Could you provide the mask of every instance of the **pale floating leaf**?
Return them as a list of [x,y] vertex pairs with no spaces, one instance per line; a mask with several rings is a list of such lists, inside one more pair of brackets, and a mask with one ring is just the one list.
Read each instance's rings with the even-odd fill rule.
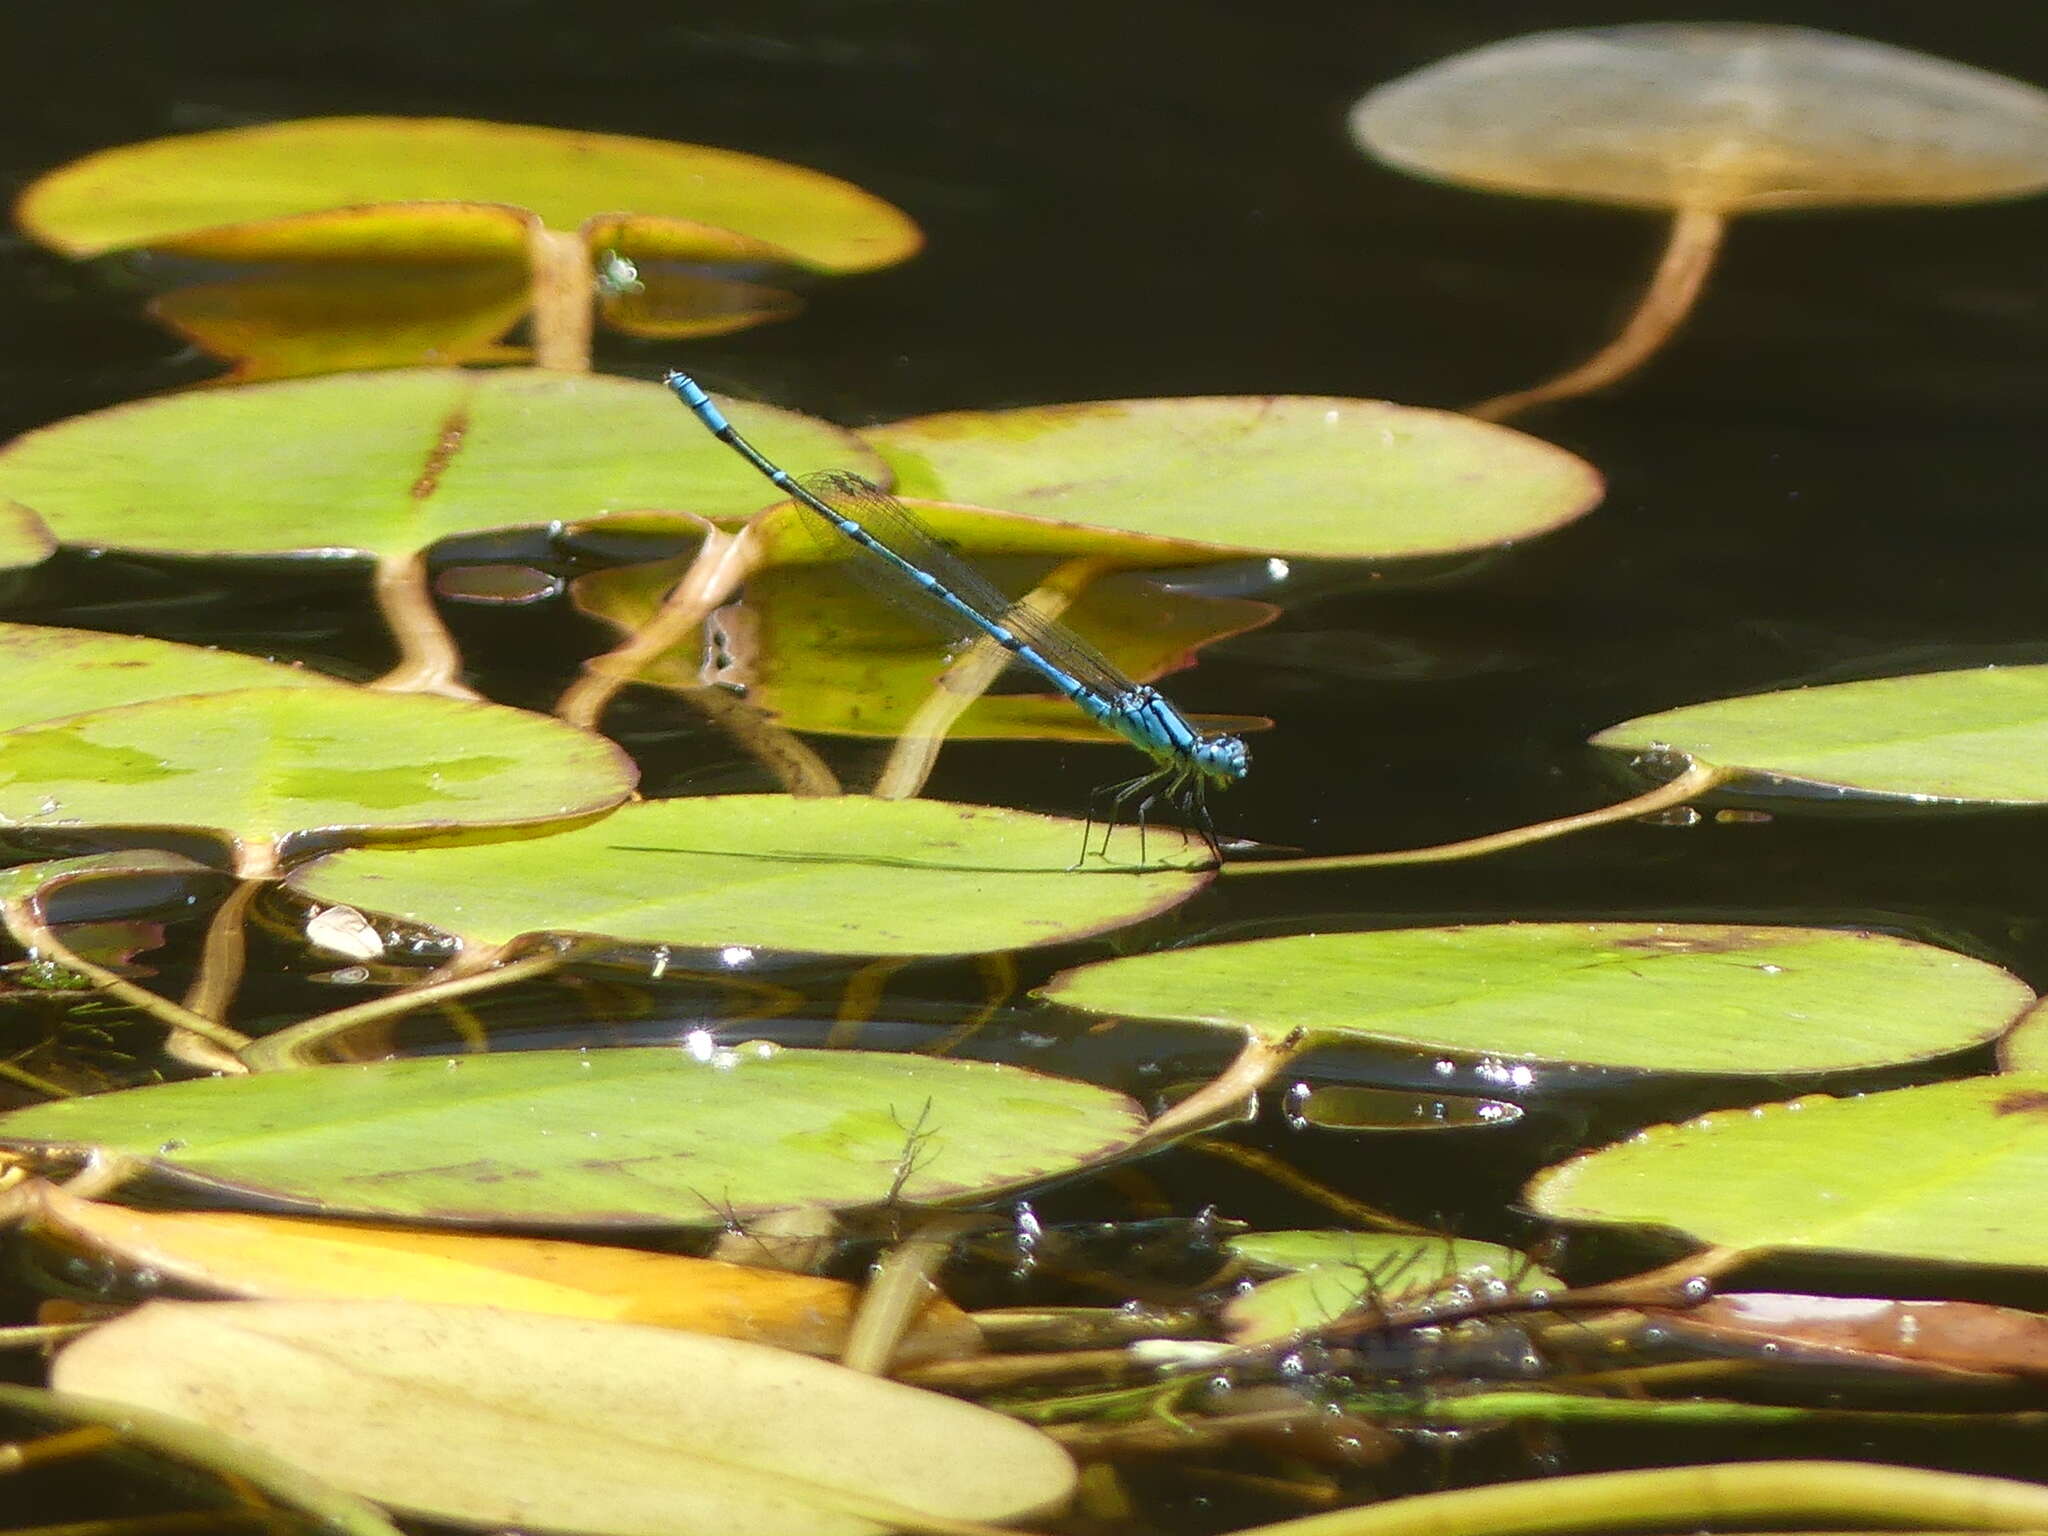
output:
[[867,1536],[919,1518],[996,1522],[1056,1512],[1072,1491],[1075,1470],[1064,1451],[1036,1430],[984,1409],[782,1350],[631,1325],[409,1303],[155,1302],[69,1346],[52,1373],[58,1387],[138,1404],[230,1432],[341,1486],[404,1512],[467,1525],[594,1536],[673,1536],[676,1531],[716,1531],[734,1536]]

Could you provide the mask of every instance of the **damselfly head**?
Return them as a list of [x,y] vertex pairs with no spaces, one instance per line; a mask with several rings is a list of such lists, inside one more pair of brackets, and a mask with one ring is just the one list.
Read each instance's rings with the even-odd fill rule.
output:
[[1248,774],[1250,761],[1248,749],[1241,739],[1226,735],[1202,736],[1191,751],[1202,777],[1223,787],[1242,781]]

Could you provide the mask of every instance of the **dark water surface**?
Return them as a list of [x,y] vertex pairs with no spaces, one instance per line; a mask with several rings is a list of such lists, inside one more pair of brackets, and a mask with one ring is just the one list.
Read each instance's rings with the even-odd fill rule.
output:
[[[1263,392],[1358,395],[1453,407],[1537,379],[1591,350],[1638,287],[1662,234],[1650,217],[1429,186],[1368,163],[1345,137],[1343,111],[1366,87],[1457,50],[1538,27],[1700,17],[1694,7],[1173,3],[938,4],[938,0],[783,0],[607,6],[368,2],[318,7],[110,4],[44,9],[0,103],[0,177],[11,187],[78,154],[134,139],[298,116],[374,112],[488,117],[704,142],[782,158],[845,176],[904,207],[929,233],[929,250],[904,268],[820,287],[799,320],[717,341],[665,346],[601,337],[599,367],[649,378],[679,362],[710,384],[858,425],[926,411],[1128,396]],[[1218,808],[1226,832],[1326,853],[1434,842],[1591,807],[1613,788],[1580,744],[1592,730],[1635,714],[1736,691],[1991,661],[2045,661],[2041,410],[2048,399],[2047,199],[1974,208],[1760,217],[1738,222],[1699,315],[1647,374],[1608,398],[1557,406],[1517,423],[1585,455],[1611,479],[1606,506],[1573,528],[1433,585],[1321,597],[1210,654],[1172,690],[1188,709],[1270,714],[1251,780]],[[1828,820],[1781,816],[1766,825],[1615,828],[1490,861],[1307,880],[1235,881],[1184,919],[1180,935],[1568,914],[1876,923],[1989,957],[2048,987],[2048,936],[2039,901],[2048,817]],[[0,431],[15,431],[206,376],[107,279],[14,243],[0,259]],[[353,591],[113,580],[76,566],[48,601],[10,616],[147,631],[379,670],[378,635]],[[1751,7],[1740,19],[1830,27],[2048,82],[2048,14],[2037,4],[1842,3]],[[1117,767],[1106,753],[995,745],[949,751],[933,792],[1070,812]],[[569,614],[457,616],[488,691],[509,702],[544,705],[597,635]],[[1416,1137],[1370,1182],[1474,1226],[1548,1148],[1527,1143],[1505,1161],[1424,1152]],[[730,751],[676,728],[674,706],[640,694],[610,722],[648,762],[656,794],[737,786]],[[1705,1440],[1638,1450],[1692,1461],[1772,1447]],[[1942,1462],[1957,1450],[1884,1440],[1864,1453]],[[1456,1476],[1525,1474],[1519,1450]],[[1575,1446],[1560,1464],[1575,1470],[1627,1455]],[[2025,1471],[2024,1451],[1983,1447],[1992,1462]],[[1264,1224],[1305,1213],[1236,1207]]]

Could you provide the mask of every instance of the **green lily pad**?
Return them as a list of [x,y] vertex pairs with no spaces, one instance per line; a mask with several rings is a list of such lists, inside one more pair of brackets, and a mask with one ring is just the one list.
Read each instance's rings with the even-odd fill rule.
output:
[[526,211],[556,230],[630,210],[642,225],[668,224],[685,249],[748,249],[826,273],[863,271],[903,260],[921,244],[916,226],[891,205],[841,180],[793,165],[727,150],[624,136],[446,118],[357,117],[310,119],[160,139],[99,152],[49,173],[31,185],[16,204],[16,218],[32,237],[74,256],[171,243],[197,232],[367,205],[415,203],[495,204]]
[[42,521],[28,508],[12,502],[0,501],[0,572],[13,572],[38,565],[56,550],[56,541]]
[[1713,701],[1631,719],[1591,738],[1597,748],[1632,755],[1664,748],[1704,763],[1741,772],[1741,790],[1851,798],[1886,797],[1920,809],[1965,804],[2010,805],[2048,802],[2048,664],[1966,669],[1807,687]]
[[187,827],[218,832],[246,860],[265,847],[291,854],[302,841],[506,830],[595,815],[625,799],[637,776],[628,758],[608,741],[546,717],[498,706],[340,688],[274,688],[166,698],[50,720],[0,733],[0,815],[31,826],[120,828]]
[[1535,1079],[1521,1063],[1541,1062],[1726,1075],[1839,1071],[1946,1056],[1996,1038],[2032,1000],[2032,989],[1995,965],[1888,935],[1815,929],[1672,923],[1528,923],[1304,935],[1204,946],[1105,961],[1063,972],[1035,994],[1073,1008],[1232,1029],[1274,1040],[1304,1028],[1313,1044],[1392,1046],[1501,1060],[1494,1075],[1503,1085],[1526,1086]]
[[1000,951],[1087,938],[1152,917],[1191,897],[1213,877],[1200,843],[1155,829],[1147,852],[1185,863],[1134,869],[1095,862],[1076,872],[1084,827],[1074,821],[997,808],[929,801],[741,795],[644,802],[624,807],[602,821],[542,839],[406,850],[349,849],[295,871],[290,886],[319,903],[379,912],[493,946],[535,932],[594,934],[632,945],[759,949],[850,955],[938,955]]
[[[189,555],[405,555],[457,534],[558,523],[632,509],[679,508],[707,517],[743,518],[764,504],[762,481],[713,437],[679,429],[675,399],[659,384],[516,369],[487,373],[421,369],[326,377],[155,398],[62,421],[0,448],[0,492],[33,507],[65,544]],[[743,431],[773,436],[793,473],[834,464],[880,472],[850,433],[771,407],[733,407]]]
[[1673,1229],[1710,1244],[1748,1250],[1789,1250],[1865,1254],[1923,1262],[2048,1267],[2048,1232],[2034,1214],[2048,1171],[2048,1075],[2025,1073],[1933,1084],[1848,1099],[1816,1097],[1709,1115],[1640,1133],[1624,1142],[1576,1157],[1536,1175],[1524,1197],[1537,1212],[1561,1221],[1631,1224]]
[[136,1156],[186,1185],[323,1213],[442,1222],[597,1227],[723,1224],[790,1207],[851,1208],[900,1199],[919,1203],[977,1199],[1066,1173],[1117,1151],[1141,1132],[1144,1116],[1130,1099],[1106,1089],[1002,1065],[881,1053],[698,1045],[696,1036],[680,1047],[528,1052],[391,1061],[187,1081],[40,1105],[0,1116],[0,1145],[99,1149]]
[[0,731],[60,716],[160,698],[252,688],[346,688],[344,681],[302,668],[235,653],[135,636],[0,622],[0,664],[8,683],[0,693]]
[[1489,1243],[1398,1234],[1327,1231],[1283,1231],[1247,1235],[1228,1242],[1232,1253],[1258,1266],[1290,1272],[1231,1298],[1223,1315],[1231,1341],[1244,1346],[1281,1339],[1323,1327],[1371,1299],[1383,1304],[1411,1304],[1425,1299],[1561,1288],[1561,1282],[1512,1249]]
[[[724,611],[715,659],[697,647],[673,649],[634,676],[638,682],[685,691],[719,680],[744,686],[748,701],[793,730],[890,739],[901,733],[952,658],[929,628],[860,585],[840,560],[820,559],[812,542],[805,549],[771,536],[772,563],[749,578],[743,602]],[[1269,622],[1278,610],[1265,603],[1166,591],[1132,574],[1093,581],[1061,619],[1136,681],[1152,681],[1187,665],[1198,648]],[[949,739],[1119,740],[1061,697],[1042,691],[997,693],[978,698],[948,731]],[[626,632],[649,621],[688,563],[686,558],[593,572],[573,584],[579,608]],[[919,502],[914,508],[950,543],[964,552],[1009,543],[1008,516]],[[1042,560],[1017,579],[977,558],[1008,591],[1027,592],[1044,568]],[[1244,730],[1265,722],[1252,717],[1203,724],[1209,729]],[[1130,540],[1132,556],[1157,560],[1157,543]],[[1084,543],[1114,543],[1118,537],[1081,529]],[[1040,523],[1024,536],[1036,540],[1047,528]]]
[[903,493],[1172,538],[1213,559],[1219,550],[1353,560],[1440,555],[1486,548],[1547,533],[1591,510],[1604,492],[1600,474],[1578,457],[1530,436],[1453,413],[1347,398],[1260,396],[1115,401],[925,416],[868,429],[862,434],[887,460]]

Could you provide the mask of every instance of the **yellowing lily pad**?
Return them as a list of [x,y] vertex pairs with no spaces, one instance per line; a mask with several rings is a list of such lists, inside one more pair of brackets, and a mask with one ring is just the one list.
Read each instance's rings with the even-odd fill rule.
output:
[[1083,939],[1152,917],[1195,894],[1213,877],[1199,842],[1155,828],[1147,852],[1165,862],[1141,870],[1093,862],[1077,871],[1084,827],[1074,821],[996,808],[931,801],[743,795],[642,802],[598,822],[542,839],[407,850],[347,849],[295,872],[290,885],[319,903],[381,913],[458,935],[470,944],[495,945],[535,932],[590,934],[626,944],[861,955],[928,955],[980,953]]
[[[1995,1038],[2032,1002],[2031,988],[2000,968],[1938,948],[1881,934],[1798,928],[1666,923],[1522,923],[1303,935],[1196,947],[1098,962],[1059,974],[1037,994],[1072,1008],[1226,1028],[1278,1041],[1299,1028],[1316,1044],[1411,1048],[1457,1055],[1720,1075],[1840,1071],[1952,1054]],[[1517,1069],[1503,1066],[1497,1078],[1512,1085]]]
[[[675,399],[656,383],[519,370],[484,373],[425,369],[338,376],[157,398],[81,416],[33,432],[0,449],[0,492],[34,507],[65,544],[183,554],[405,555],[457,534],[593,518],[619,511],[672,507],[706,516],[743,517],[764,504],[761,480],[714,438],[677,431]],[[873,460],[847,432],[772,407],[734,407],[741,429],[774,436],[794,472],[831,465],[873,468]]]
[[1215,556],[1219,550],[1341,559],[1386,559],[1467,552],[1533,537],[1573,521],[1599,503],[1604,484],[1584,460],[1538,439],[1448,412],[1346,398],[1259,396],[1116,401],[951,413],[905,420],[863,431],[895,472],[897,492],[1169,538]]
[[2021,1073],[1926,1085],[1849,1099],[1811,1097],[1654,1128],[1618,1144],[1573,1158],[1536,1176],[1525,1196],[1536,1211],[1561,1221],[1635,1224],[1674,1229],[1709,1244],[1751,1250],[1853,1253],[1924,1262],[2048,1267],[2048,1233],[2034,1216],[2040,1191],[2048,1177],[2048,1075]]
[[1596,747],[1632,755],[1659,748],[1682,753],[1702,763],[1741,772],[1738,787],[1746,791],[1849,799],[1889,797],[1917,808],[1965,804],[2033,804],[2048,800],[2048,664],[1956,670],[1784,690],[1693,705],[1625,721],[1591,738]]
[[184,827],[215,831],[238,849],[238,861],[323,840],[499,830],[595,815],[625,799],[637,775],[628,758],[608,741],[549,718],[497,706],[347,688],[254,689],[160,699],[44,721],[0,733],[0,815],[31,826],[117,828]]
[[915,226],[895,208],[845,182],[801,167],[726,150],[624,136],[446,118],[355,117],[302,120],[161,139],[99,152],[43,176],[21,196],[15,216],[32,236],[73,256],[164,244],[207,230],[365,205],[416,202],[500,204],[529,212],[549,228],[564,230],[619,212],[712,229],[698,238],[731,253],[735,236],[820,272],[854,272],[890,264],[913,253],[921,241]]
[[[683,1329],[831,1357],[844,1350],[861,1293],[853,1283],[775,1269],[599,1244],[353,1222],[343,1223],[237,1212],[140,1210],[79,1198],[53,1185],[36,1184],[29,1194],[35,1240],[211,1293],[270,1300],[398,1300],[459,1303]],[[891,1359],[897,1365],[972,1353],[982,1348],[978,1329],[967,1315],[935,1294]]]
[[184,1185],[300,1210],[420,1221],[592,1228],[716,1225],[791,1207],[852,1208],[900,1198],[918,1204],[978,1198],[1065,1174],[1122,1149],[1144,1126],[1136,1104],[1106,1089],[1001,1065],[880,1053],[807,1050],[748,1045],[730,1049],[655,1047],[586,1051],[539,1051],[342,1065],[193,1080],[32,1106],[0,1117],[0,1144],[104,1150],[137,1157]]

